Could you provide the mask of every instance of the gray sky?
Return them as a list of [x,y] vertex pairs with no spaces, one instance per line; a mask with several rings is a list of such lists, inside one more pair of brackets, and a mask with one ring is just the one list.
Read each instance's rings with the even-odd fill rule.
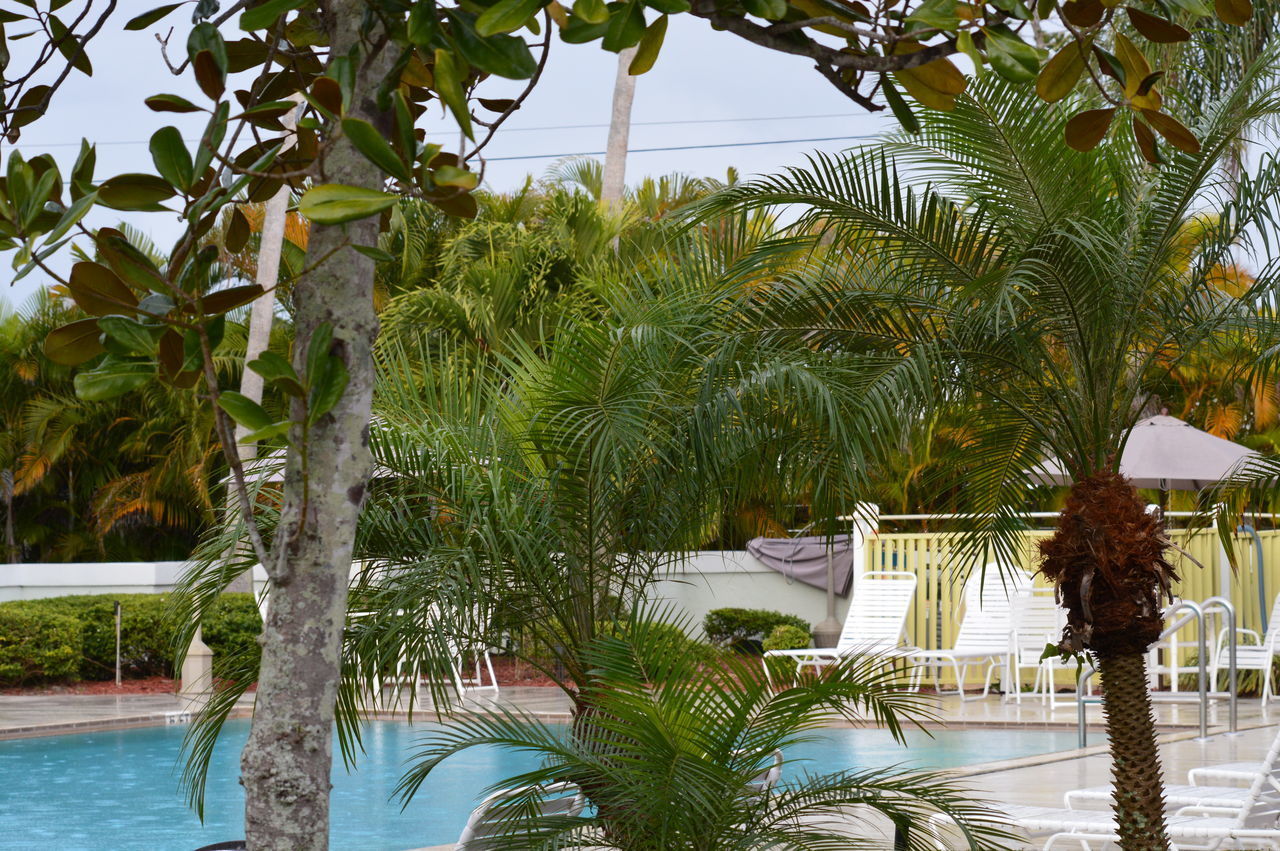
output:
[[[661,57],[650,73],[638,78],[630,143],[632,149],[833,138],[846,140],[634,153],[628,159],[627,180],[675,172],[720,178],[733,165],[745,175],[770,173],[803,161],[805,152],[842,149],[890,125],[884,114],[868,115],[840,95],[802,58],[782,55],[754,46],[688,16],[673,16]],[[200,135],[202,117],[150,112],[141,101],[153,93],[172,92],[206,103],[187,76],[174,78],[167,70],[152,32],[128,33],[119,30],[134,4],[125,6],[112,32],[103,33],[90,49],[95,71],[91,79],[74,72],[47,115],[27,129],[18,146],[26,156],[49,151],[70,167],[82,136],[98,144],[98,178],[126,171],[155,172],[146,145],[153,131],[174,123],[192,140]],[[529,174],[541,175],[558,155],[604,150],[617,57],[595,45],[569,45],[556,40],[546,72],[537,89],[488,147],[487,186],[499,190],[514,188]],[[151,213],[124,216],[166,247],[179,235],[179,224],[172,214]],[[45,282],[39,272],[0,290],[0,298],[16,305]],[[455,149],[458,132],[442,120],[427,122],[429,137]],[[486,82],[482,95],[499,98],[520,88],[517,84],[495,79]],[[171,54],[182,55],[188,26],[180,9],[171,18],[178,25]],[[123,216],[104,209],[88,219],[91,225],[111,224]]]

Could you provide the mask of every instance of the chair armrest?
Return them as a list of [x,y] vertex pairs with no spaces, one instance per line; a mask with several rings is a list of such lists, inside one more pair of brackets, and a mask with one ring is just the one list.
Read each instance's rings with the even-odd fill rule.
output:
[[1240,808],[1207,806],[1201,805],[1194,805],[1180,808],[1174,814],[1178,816],[1237,816],[1240,812]]
[[[1261,645],[1263,642],[1261,634],[1253,629],[1238,627],[1236,629],[1237,635],[1244,635],[1254,638],[1254,645]],[[1225,627],[1219,631],[1217,638],[1217,644],[1220,649],[1223,645],[1229,631]]]

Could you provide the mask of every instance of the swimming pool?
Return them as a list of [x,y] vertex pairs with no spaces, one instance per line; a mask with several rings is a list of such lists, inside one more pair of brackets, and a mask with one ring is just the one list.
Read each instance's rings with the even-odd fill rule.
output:
[[[0,741],[0,850],[48,848],[71,851],[187,851],[209,843],[243,836],[243,791],[237,782],[239,753],[248,734],[248,721],[230,721],[215,753],[208,790],[205,825],[201,825],[177,791],[178,755],[185,727],[171,726]],[[427,725],[370,721],[365,730],[366,753],[354,774],[336,766],[333,777],[331,843],[335,851],[393,851],[454,842],[483,786],[535,766],[532,758],[491,748],[474,748],[445,762],[404,811],[391,798],[406,758]],[[831,729],[818,741],[789,752],[787,769],[792,773],[908,763],[923,768],[943,768],[1064,750],[1076,746],[1073,731],[968,730],[910,734],[908,748],[897,747],[885,731],[866,729]]]

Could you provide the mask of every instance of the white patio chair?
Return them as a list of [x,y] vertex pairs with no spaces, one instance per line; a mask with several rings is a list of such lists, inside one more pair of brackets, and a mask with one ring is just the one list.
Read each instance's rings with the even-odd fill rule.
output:
[[910,659],[920,672],[924,666],[932,667],[935,689],[942,695],[939,670],[945,664],[951,665],[957,684],[957,691],[962,701],[980,698],[967,696],[964,687],[969,666],[987,664],[981,697],[987,697],[995,670],[1009,658],[1013,602],[1019,595],[1029,592],[1032,578],[1023,571],[992,564],[985,565],[979,577],[970,576],[964,588],[965,613],[952,648],[911,652]]
[[[1280,754],[1280,732],[1278,732],[1267,754],[1261,762],[1235,764],[1248,767],[1239,772],[1237,779],[1243,778],[1246,786],[1214,785],[1210,782],[1200,782],[1200,777],[1209,776],[1200,772],[1212,772],[1212,768],[1190,770],[1188,785],[1166,785],[1164,792],[1166,806],[1172,809],[1187,807],[1212,808],[1216,810],[1238,810],[1249,802],[1249,787],[1260,775],[1274,792],[1280,793],[1280,763],[1276,762]],[[1068,809],[1080,809],[1092,805],[1110,806],[1115,786],[1108,784],[1065,792],[1064,801]]]
[[796,675],[805,667],[818,669],[852,655],[865,654],[882,655],[888,663],[905,657],[906,652],[917,648],[902,648],[907,617],[917,584],[916,574],[903,571],[868,571],[857,576],[848,613],[836,647],[767,651],[764,655],[765,670],[769,672],[769,658],[791,658],[797,663]]
[[[1280,655],[1280,595],[1276,596],[1271,612],[1265,637],[1252,629],[1237,628],[1237,637],[1246,636],[1253,640],[1254,644],[1236,644],[1236,671],[1254,670],[1263,672],[1262,703],[1266,703],[1276,694],[1272,674],[1274,656]],[[1216,687],[1219,672],[1229,670],[1229,648],[1227,642],[1228,630],[1224,628],[1219,632],[1215,644],[1216,649],[1210,664],[1210,682]]]
[[538,787],[526,787],[501,790],[491,795],[472,811],[455,846],[455,851],[483,851],[495,847],[493,843],[486,841],[494,837],[512,835],[512,818],[525,813],[546,816],[561,815],[578,818],[585,807],[585,797],[575,784],[564,782]]
[[1011,614],[1012,628],[1008,637],[1009,666],[1005,699],[1013,698],[1019,704],[1022,700],[1022,671],[1033,668],[1036,672],[1031,691],[1055,706],[1054,696],[1056,689],[1055,672],[1068,667],[1055,658],[1042,659],[1046,645],[1059,643],[1066,620],[1066,612],[1057,603],[1051,589],[1033,589],[1028,593],[1020,595],[1013,601]]
[[[1186,806],[1167,818],[1168,837],[1182,851],[1217,851],[1221,849],[1260,848],[1280,849],[1280,828],[1276,825],[1280,812],[1280,792],[1272,784],[1271,772],[1258,772],[1248,789],[1242,805],[1232,809],[1204,806]],[[999,813],[992,811],[991,822],[1012,827],[1032,836],[1048,836],[1045,849],[1068,848],[1078,851],[1105,847],[1119,840],[1114,814],[1100,810],[1077,810],[1032,806],[1004,805]],[[936,816],[929,822],[941,849],[944,828],[950,821],[944,816]],[[1280,758],[1280,737],[1276,738],[1263,762],[1274,766]]]
[[[496,697],[500,690],[493,666],[489,647],[485,641],[462,641],[456,635],[446,638],[446,647],[449,659],[449,681],[453,686],[460,700],[465,700],[469,691],[492,691]],[[421,662],[401,653],[394,673],[382,680],[382,689],[406,687],[414,688],[414,699],[420,699],[422,686],[435,682],[422,668]],[[428,621],[439,621],[439,610],[433,605],[428,608]],[[480,626],[479,634],[484,635],[486,625],[480,623],[479,614],[473,612],[471,624]],[[470,676],[463,672],[469,654],[474,665],[474,674]],[[484,678],[484,673],[488,673],[488,683]]]

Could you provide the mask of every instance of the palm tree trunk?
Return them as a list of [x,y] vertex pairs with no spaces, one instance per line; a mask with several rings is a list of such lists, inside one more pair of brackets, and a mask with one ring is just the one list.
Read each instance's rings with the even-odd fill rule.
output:
[[1161,767],[1155,742],[1156,735],[1152,706],[1148,689],[1145,654],[1136,653],[1096,658],[1105,695],[1104,710],[1112,760],[1112,773],[1115,791],[1114,808],[1119,828],[1120,844],[1124,851],[1166,851],[1169,847],[1164,818],[1164,800]]
[[611,121],[609,130],[603,174],[601,200],[611,204],[621,200],[625,190],[625,173],[629,142],[629,133],[636,78],[629,73],[629,67],[636,53],[635,47],[622,50],[619,54],[612,105]]

